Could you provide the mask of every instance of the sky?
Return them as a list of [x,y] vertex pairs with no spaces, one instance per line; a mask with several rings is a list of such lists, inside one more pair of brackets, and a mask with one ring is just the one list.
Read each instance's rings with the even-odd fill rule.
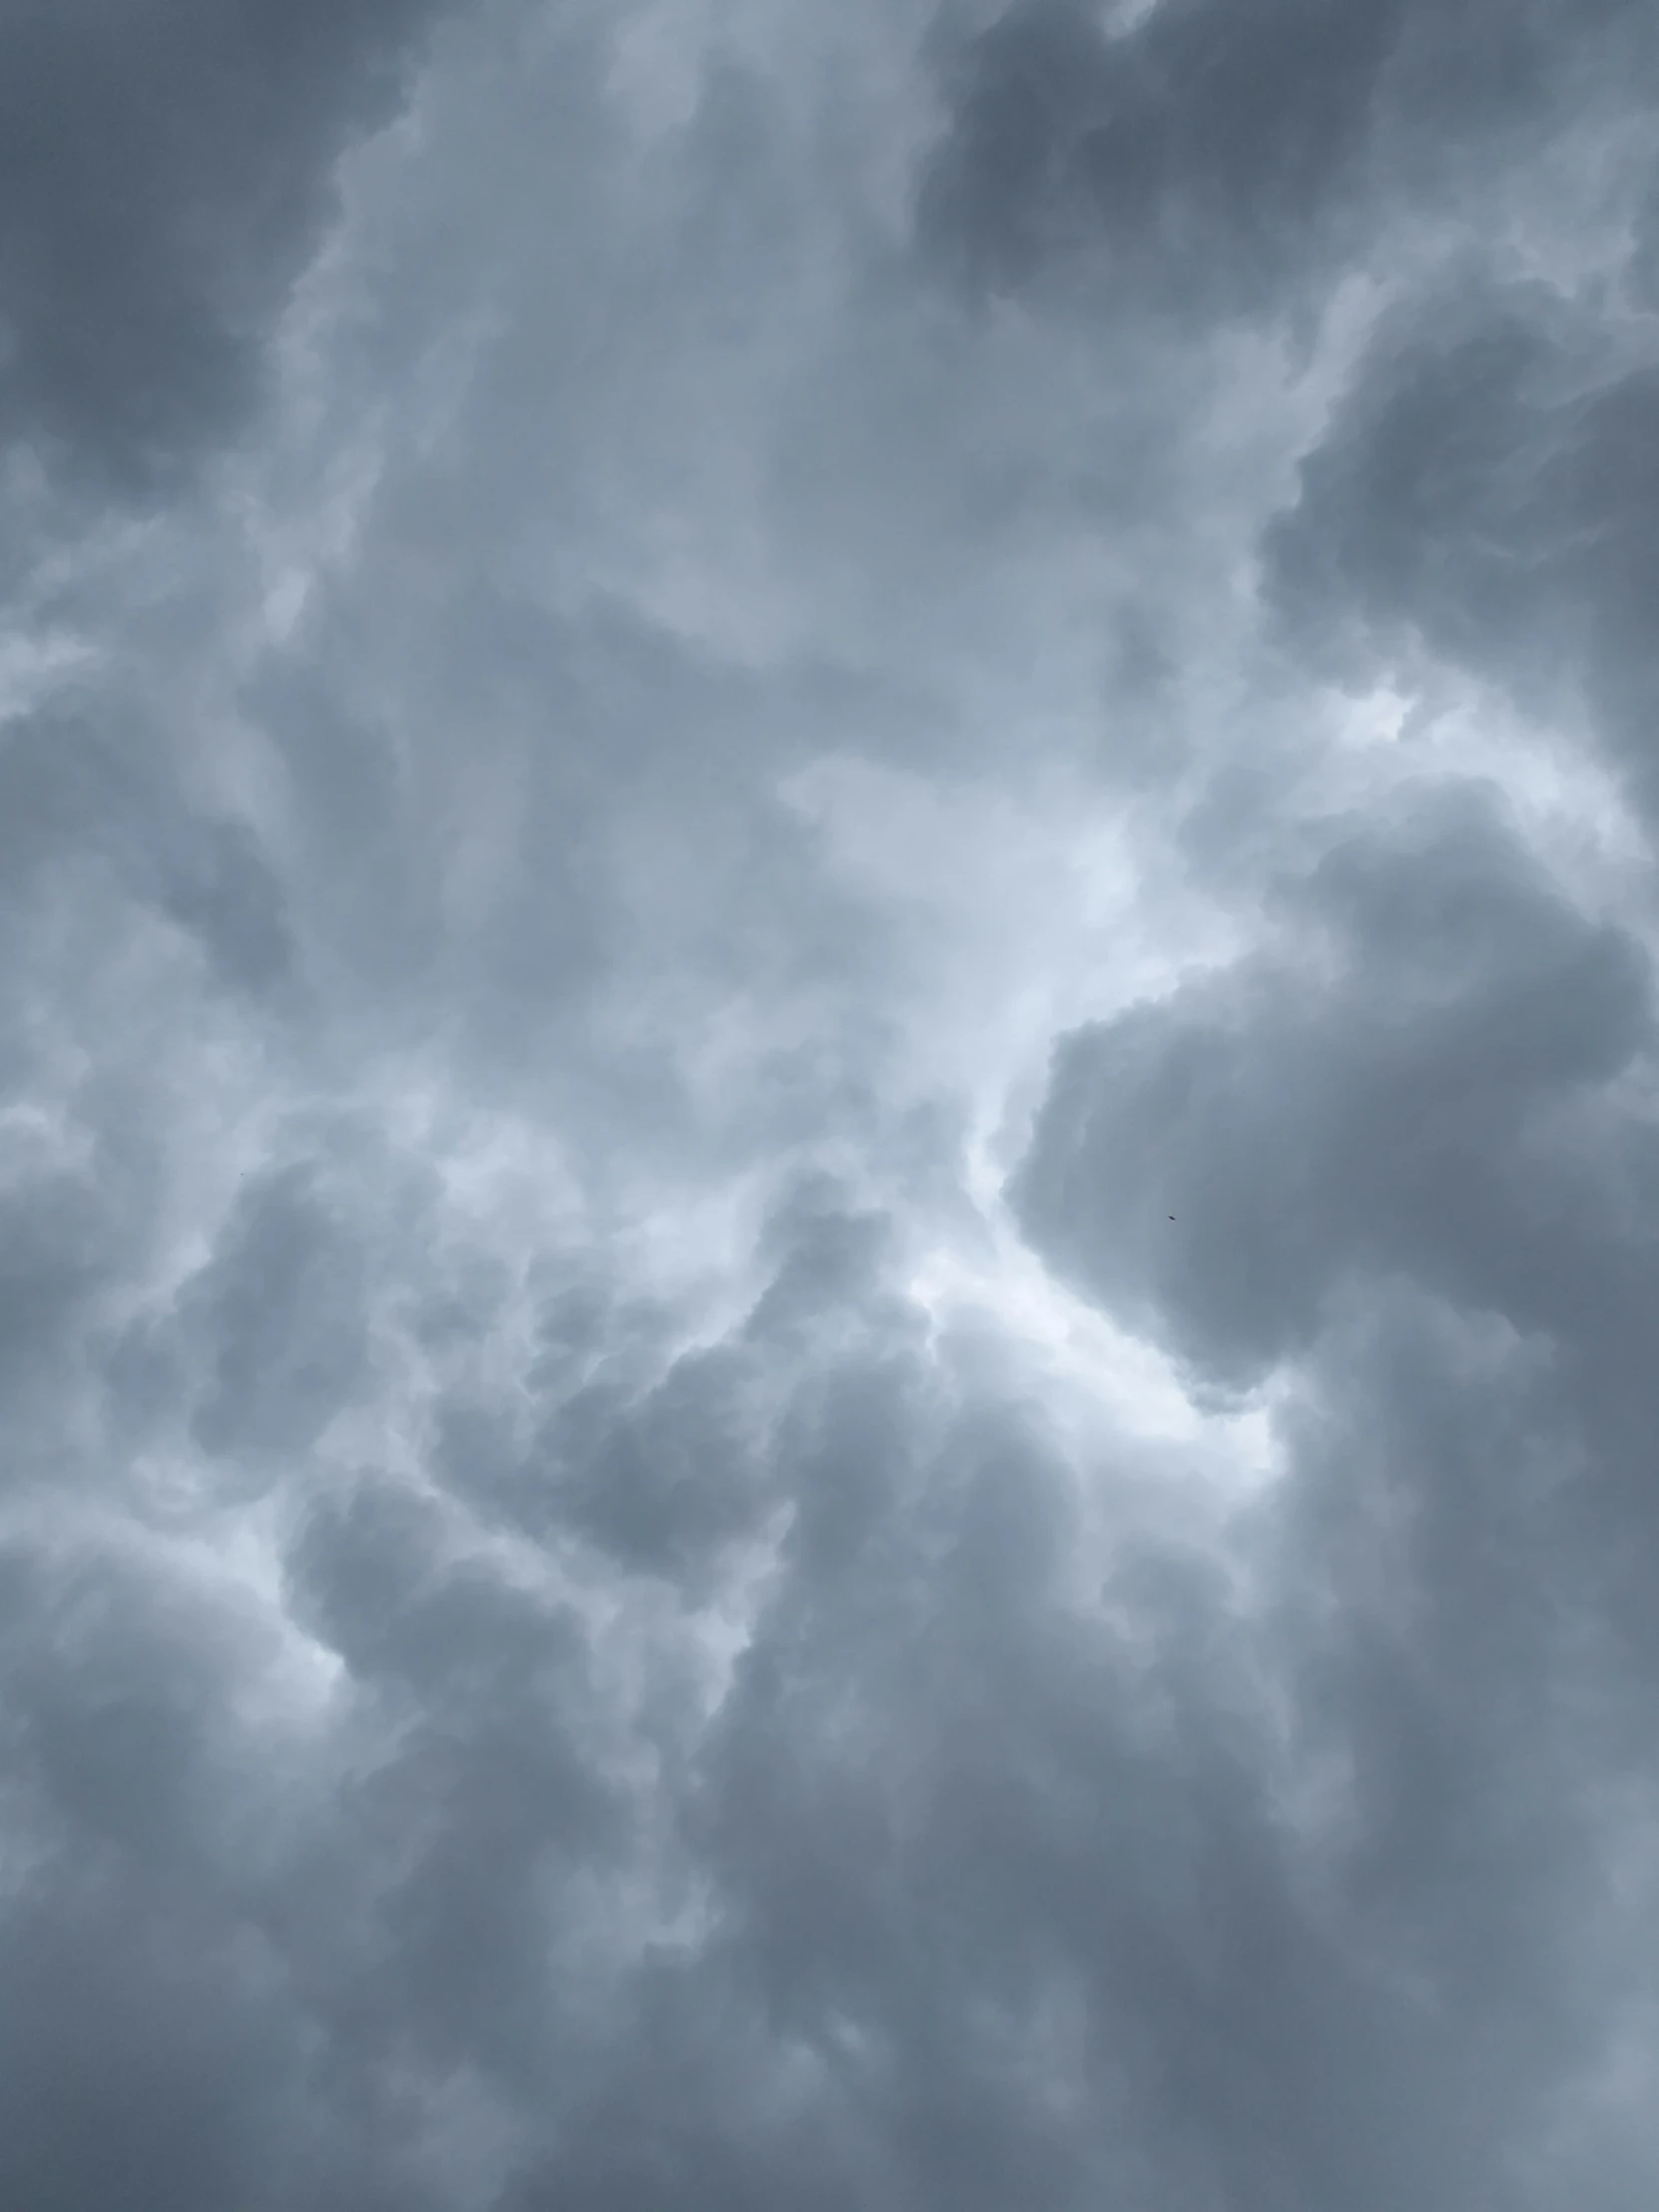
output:
[[0,2201],[36,2212],[1647,2212],[1659,2173],[1659,11],[1632,0],[0,0]]

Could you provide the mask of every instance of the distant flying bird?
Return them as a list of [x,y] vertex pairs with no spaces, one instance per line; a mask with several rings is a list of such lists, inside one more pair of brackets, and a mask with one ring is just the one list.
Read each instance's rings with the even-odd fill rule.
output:
[[1177,1218],[1172,1214],[1167,1217],[1173,1223]]

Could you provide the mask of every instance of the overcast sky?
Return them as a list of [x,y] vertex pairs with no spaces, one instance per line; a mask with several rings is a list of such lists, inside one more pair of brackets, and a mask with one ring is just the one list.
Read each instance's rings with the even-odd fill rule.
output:
[[1659,8],[1624,0],[0,0],[0,2204],[36,2212],[1649,2212],[1659,2156]]

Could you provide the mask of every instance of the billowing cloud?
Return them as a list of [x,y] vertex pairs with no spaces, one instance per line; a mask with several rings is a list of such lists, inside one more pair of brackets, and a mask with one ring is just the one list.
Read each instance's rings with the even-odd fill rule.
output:
[[1654,43],[1636,5],[795,5],[197,7],[14,8],[0,32],[0,433],[9,524],[0,619],[0,2199],[32,2207],[466,2212],[1144,2207],[1146,2212],[1635,2212],[1655,2171],[1653,1436],[1653,776]]
[[1610,1086],[1644,1061],[1653,1044],[1646,960],[1633,938],[1572,908],[1494,821],[1493,793],[1410,794],[1405,828],[1344,825],[1312,869],[1283,890],[1294,946],[1065,1039],[1017,1188],[1023,1216],[1039,1246],[1105,1299],[1141,1298],[1200,1368],[1249,1379],[1312,1342],[1355,1279],[1401,1276],[1525,1333],[1642,1334],[1640,1266],[1619,1257],[1616,1226],[1643,1183],[1641,1122],[1606,1102]]

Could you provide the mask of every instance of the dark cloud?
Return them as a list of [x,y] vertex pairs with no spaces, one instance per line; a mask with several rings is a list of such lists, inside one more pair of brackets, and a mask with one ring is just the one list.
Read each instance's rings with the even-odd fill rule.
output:
[[1095,268],[1115,308],[1146,302],[1228,312],[1281,303],[1326,283],[1422,193],[1487,181],[1491,167],[1535,160],[1540,140],[1595,99],[1632,103],[1656,60],[1641,10],[1623,4],[1413,7],[1408,0],[1331,7],[1314,0],[1167,0],[1123,14],[1052,0],[998,10],[989,26],[940,39],[948,127],[930,158],[921,204],[923,240],[992,290],[1016,289],[1057,267]]
[[1653,805],[1652,727],[1659,686],[1646,607],[1659,539],[1659,483],[1654,462],[1659,373],[1645,357],[1625,358],[1607,322],[1540,286],[1507,294],[1479,289],[1457,301],[1414,301],[1382,331],[1326,437],[1303,464],[1300,497],[1268,536],[1269,574],[1275,594],[1300,636],[1376,665],[1420,643],[1502,685],[1523,709],[1561,716],[1586,708],[1600,719],[1645,806]]
[[969,43],[950,74],[951,127],[936,156],[922,207],[932,236],[995,286],[1017,283],[1066,251],[1104,250],[1112,283],[1139,291],[1245,299],[1283,276],[1353,193],[1365,160],[1383,71],[1407,21],[1403,4],[1335,9],[1292,0],[1235,8],[1167,0],[1114,36],[1098,12],[1047,3],[1010,9]]
[[[1431,2168],[1382,2185],[1464,2201],[1526,2204],[1548,2180],[1548,2145],[1525,2152],[1527,2095],[1558,2094],[1606,1999],[1582,1921],[1606,1842],[1596,1811],[1613,1773],[1641,1772],[1653,1647],[1633,1587],[1653,1572],[1653,1524],[1632,1459],[1634,1429],[1650,1421],[1649,1296],[1639,1255],[1652,1218],[1652,1145],[1623,1079],[1652,1065],[1647,964],[1628,937],[1580,917],[1497,828],[1487,799],[1416,799],[1402,824],[1342,838],[1288,892],[1302,958],[1277,955],[1063,1041],[1017,1189],[1031,1235],[1096,1294],[1163,1336],[1203,1374],[1232,1385],[1291,1356],[1306,1362],[1303,1408],[1286,1427],[1294,1474],[1277,1503],[1288,1630],[1304,1752],[1334,1777],[1337,1919],[1346,1945],[1387,1969],[1463,2046],[1451,2107],[1419,2083]],[[1513,2163],[1493,2162],[1462,2129],[1490,2095],[1482,2126]],[[1342,2003],[1350,2027],[1370,2008]]]
[[199,1440],[212,1452],[302,1449],[318,1435],[360,1374],[364,1353],[359,1256],[303,1186],[302,1176],[289,1172],[243,1198],[221,1251],[188,1287],[180,1306],[184,1331],[202,1342],[207,1385],[194,1422]]
[[1337,839],[1310,874],[1284,891],[1293,929],[1318,947],[1305,968],[1276,955],[1063,1040],[1017,1189],[1021,1215],[1039,1246],[1098,1295],[1166,1328],[1185,1355],[1223,1379],[1249,1378],[1313,1340],[1347,1283],[1396,1272],[1525,1333],[1567,1320],[1592,1328],[1584,1284],[1561,1276],[1575,1248],[1593,1243],[1613,1275],[1597,1302],[1597,1335],[1639,1291],[1606,1248],[1622,1195],[1607,1158],[1612,1132],[1590,1119],[1575,1148],[1558,1147],[1561,1118],[1652,1049],[1647,962],[1630,936],[1582,918],[1503,831],[1479,793],[1422,801],[1389,837],[1372,826]]
[[351,135],[392,110],[414,34],[433,13],[424,0],[368,6],[161,0],[111,7],[102,0],[17,0],[0,29],[0,432],[135,487],[165,473],[238,425],[259,390],[262,345],[288,285],[314,247],[330,204],[331,165]]
[[558,4],[456,11],[428,49],[428,9],[13,8],[0,31],[8,532],[0,638],[0,2195],[9,2204],[391,2212],[1125,2206],[1127,2212],[1636,2212],[1653,2174],[1654,1400],[1652,865],[1640,813],[1651,711],[1651,10],[1619,5],[961,7],[874,0],[730,12]]
[[7,1849],[15,1869],[4,1938],[7,1975],[26,2005],[9,2023],[0,2069],[7,2119],[3,2157],[6,2188],[23,2200],[67,2209],[118,2194],[203,2207],[254,2187],[270,2164],[302,2165],[301,2060],[282,2030],[280,1999],[256,1930],[234,1911],[236,1836],[225,1831],[247,1753],[225,1729],[224,1693],[258,1658],[233,1617],[186,1584],[162,1590],[113,1556],[64,1564],[14,1545],[6,1558]]
[[637,1410],[608,1403],[603,1389],[590,1384],[564,1411],[546,1447],[570,1470],[571,1504],[579,1524],[627,1563],[687,1576],[702,1549],[753,1529],[763,1497],[756,1477],[746,1466],[751,1446],[744,1432],[741,1368],[714,1355],[685,1357]]
[[[386,1474],[328,1475],[295,1530],[284,1567],[294,1620],[344,1667],[325,1714],[260,1737],[240,1715],[273,1657],[243,1625],[104,1563],[73,1602],[38,1595],[13,1609],[9,1711],[28,1728],[30,1790],[58,1859],[18,1940],[62,1941],[82,1857],[156,1949],[74,1950],[59,1989],[111,2022],[108,2055],[75,2038],[102,2138],[184,2200],[264,2173],[269,2202],[389,2202],[400,2126],[435,2202],[908,2204],[1209,2198],[1242,2206],[1544,2203],[1522,2174],[1537,2116],[1598,2017],[1584,1922],[1601,1858],[1595,1811],[1618,1737],[1592,1700],[1605,1681],[1559,1603],[1589,1587],[1559,1499],[1561,1427],[1547,1365],[1481,1352],[1443,1304],[1369,1298],[1329,1330],[1291,1484],[1255,1519],[1251,1608],[1203,1544],[1171,1539],[1129,1453],[1106,1472],[1116,1531],[1089,1578],[1075,1481],[1039,1407],[1012,1405],[896,1341],[883,1300],[839,1293],[837,1333],[750,1437],[799,1514],[731,1690],[711,1727],[687,1691],[684,1623],[640,1614],[630,1688],[602,1664],[601,1580],[550,1589],[553,1561],[611,1556],[654,1580],[677,1570],[672,1487],[656,1534],[631,1470],[672,1485],[706,1384],[677,1380],[611,1418],[623,1494],[594,1521],[602,1489],[551,1495],[528,1552],[495,1549],[447,1486]],[[101,2169],[58,2166],[56,2087],[13,2150],[21,2184],[95,2202]],[[135,2076],[121,2062],[123,2008],[168,1998],[186,2017]],[[781,1281],[822,1273],[823,1201],[785,1235]],[[165,2154],[110,2102],[141,2080],[173,2118]],[[442,2100],[464,2081],[451,2191],[430,2180]],[[189,1903],[158,1911],[151,1888],[190,1871]],[[638,1918],[666,1885],[664,1935],[646,1940]]]

